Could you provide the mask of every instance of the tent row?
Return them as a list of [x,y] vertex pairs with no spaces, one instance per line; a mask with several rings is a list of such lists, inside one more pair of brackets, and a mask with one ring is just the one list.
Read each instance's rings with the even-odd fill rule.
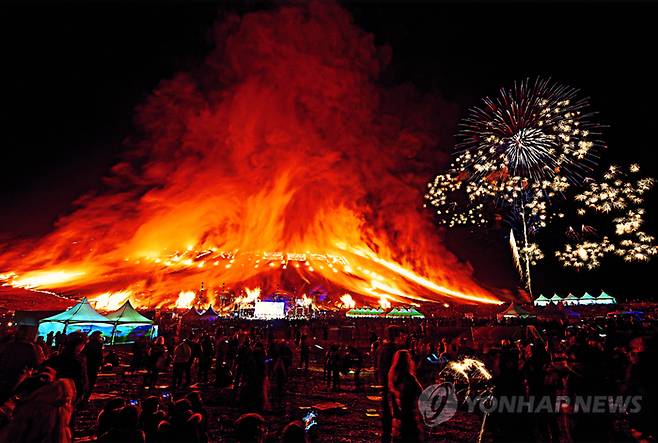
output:
[[402,307],[396,307],[387,313],[381,308],[362,307],[358,308],[350,309],[346,314],[347,317],[352,318],[373,318],[377,317],[392,318],[425,318],[425,316],[413,307],[408,308]]
[[576,305],[612,305],[617,303],[615,298],[602,291],[598,297],[594,297],[586,292],[583,296],[578,297],[570,293],[565,297],[561,297],[556,294],[549,298],[548,298],[543,295],[541,295],[532,303],[536,306],[547,306],[551,304]]
[[95,331],[100,331],[111,344],[134,342],[137,337],[152,337],[157,334],[157,327],[154,322],[136,311],[128,300],[121,308],[104,316],[96,311],[85,297],[77,304],[63,312],[40,320],[38,327],[38,335],[45,337],[51,332],[54,334],[58,332],[65,334],[76,331],[81,331],[89,334]]

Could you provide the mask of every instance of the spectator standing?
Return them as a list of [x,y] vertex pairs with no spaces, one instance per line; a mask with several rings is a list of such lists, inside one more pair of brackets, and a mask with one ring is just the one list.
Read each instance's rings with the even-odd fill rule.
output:
[[85,334],[81,332],[74,332],[67,335],[65,344],[58,354],[50,358],[45,362],[45,366],[53,368],[56,372],[58,379],[71,379],[75,383],[76,391],[76,402],[80,401],[88,395],[89,384],[88,383],[88,372],[85,358],[82,352],[86,343],[87,338]]
[[201,339],[200,344],[200,348],[199,365],[198,376],[199,382],[206,383],[208,382],[208,377],[211,365],[214,352],[214,348],[212,340],[208,334],[204,334]]
[[392,425],[392,418],[390,406],[390,396],[388,383],[389,379],[388,375],[395,355],[398,349],[397,341],[399,336],[399,329],[394,326],[389,326],[386,331],[387,337],[380,347],[377,360],[378,374],[378,378],[382,386],[382,401],[381,405],[382,413],[382,442],[387,443],[391,441]]
[[89,340],[83,350],[86,361],[87,374],[88,378],[88,390],[85,399],[88,399],[94,388],[99,370],[102,366],[103,360],[103,339],[99,331],[94,331],[89,338]]
[[422,388],[416,377],[413,360],[408,350],[398,350],[395,355],[388,376],[388,384],[390,395],[390,404],[392,419],[392,433],[393,441],[400,442],[422,442],[422,433],[417,405]]
[[145,386],[154,387],[157,382],[159,375],[159,371],[166,366],[167,350],[164,344],[164,336],[158,336],[148,349],[147,366],[148,372],[145,378]]
[[192,357],[192,350],[187,340],[183,340],[175,349],[173,359],[172,382],[172,387],[175,389],[182,385],[183,377],[184,371],[186,375],[186,384],[189,384],[189,376],[187,372],[188,365]]

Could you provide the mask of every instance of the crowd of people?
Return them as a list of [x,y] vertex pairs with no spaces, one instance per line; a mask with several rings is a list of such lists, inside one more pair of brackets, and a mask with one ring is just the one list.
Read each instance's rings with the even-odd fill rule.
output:
[[[128,348],[105,347],[102,334],[75,332],[31,339],[29,328],[21,327],[2,337],[0,348],[0,441],[72,441],[78,412],[90,407],[99,371],[107,370],[138,377],[141,387],[133,398],[118,396],[106,400],[98,416],[94,438],[100,442],[208,442],[213,430],[220,429],[236,441],[295,441],[324,440],[312,426],[294,419],[281,429],[269,429],[267,415],[285,412],[290,377],[312,378],[310,367],[315,369],[327,394],[346,390],[360,396],[376,387],[380,399],[381,441],[424,441],[441,429],[424,425],[417,403],[424,388],[446,380],[445,370],[451,363],[467,357],[479,360],[490,371],[489,394],[520,397],[629,394],[642,396],[641,410],[634,414],[572,414],[567,407],[557,413],[491,414],[486,432],[495,441],[611,441],[622,435],[648,440],[657,436],[655,418],[658,389],[655,376],[655,325],[651,323],[620,328],[617,324],[594,325],[583,322],[570,328],[562,324],[522,325],[523,334],[517,339],[477,341],[467,335],[439,336],[436,321],[379,322],[359,322],[360,336],[344,337],[330,329],[341,320],[306,322],[222,322],[207,328],[162,328],[161,335],[152,339],[140,338]],[[215,394],[235,410],[235,420],[211,418],[204,404],[205,386],[212,386]],[[371,378],[367,388],[363,372]]]

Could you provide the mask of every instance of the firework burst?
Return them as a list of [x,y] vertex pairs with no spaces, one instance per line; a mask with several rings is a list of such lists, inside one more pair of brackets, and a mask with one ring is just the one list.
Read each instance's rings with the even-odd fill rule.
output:
[[[448,172],[437,176],[428,186],[427,200],[435,207],[441,223],[448,226],[467,225],[482,226],[488,224],[487,209],[526,211],[528,224],[543,228],[553,216],[564,216],[561,212],[553,210],[553,198],[562,195],[572,185],[581,185],[598,161],[597,151],[604,146],[598,138],[597,124],[591,121],[593,113],[588,110],[588,99],[578,98],[578,90],[539,79],[532,82],[528,80],[515,84],[512,89],[502,89],[497,99],[485,98],[483,106],[472,108],[461,124],[460,138]],[[454,196],[459,192],[466,194],[461,199]]]
[[593,113],[588,110],[589,104],[587,98],[579,98],[579,91],[573,88],[556,84],[544,79],[538,79],[533,82],[527,80],[517,83],[510,89],[501,89],[497,99],[485,98],[482,106],[473,108],[463,121],[460,136],[462,140],[457,146],[458,160],[462,155],[468,157],[465,166],[477,175],[491,179],[492,174],[540,182],[561,175],[578,184],[596,165],[596,150],[603,145],[597,138],[599,126],[591,120]]
[[448,172],[437,176],[428,186],[426,198],[436,209],[440,223],[449,227],[460,226],[488,226],[492,214],[517,222],[508,224],[519,233],[518,253],[526,263],[523,279],[530,290],[530,267],[545,256],[537,244],[531,243],[528,236],[545,227],[555,217],[565,217],[555,203],[573,185],[582,185],[597,163],[599,150],[604,146],[599,139],[598,125],[594,123],[587,99],[579,97],[578,90],[542,79],[533,81],[527,80],[517,83],[510,89],[502,89],[496,98],[485,98],[482,105],[471,109],[462,122],[458,143]]
[[636,178],[641,169],[638,164],[631,164],[627,172],[617,166],[610,166],[603,176],[603,180],[599,182],[589,181],[584,190],[574,198],[581,205],[576,212],[583,217],[589,213],[602,214],[617,214],[612,220],[614,232],[610,237],[606,236],[599,240],[595,239],[582,240],[575,244],[568,244],[561,250],[555,252],[556,257],[566,267],[593,269],[599,267],[604,256],[613,253],[628,262],[638,262],[647,261],[658,253],[658,248],[654,244],[654,237],[640,230],[644,223],[645,210],[642,206],[648,192],[654,186],[654,178]]

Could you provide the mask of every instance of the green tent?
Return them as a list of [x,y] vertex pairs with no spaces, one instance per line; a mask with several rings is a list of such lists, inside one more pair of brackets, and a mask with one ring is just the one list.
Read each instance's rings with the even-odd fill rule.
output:
[[409,312],[412,318],[425,318],[424,314],[423,314],[417,310],[413,307],[412,306],[409,310]]
[[43,319],[39,321],[38,334],[45,337],[50,332],[60,332],[64,334],[76,331],[81,331],[89,333],[96,331],[100,331],[104,336],[111,337],[115,322],[105,317],[99,313],[93,308],[85,297],[74,306],[58,314]]
[[399,308],[396,307],[394,308],[386,314],[386,318],[399,318],[400,316],[400,312]]
[[386,314],[386,318],[424,318],[424,315],[418,311],[414,307],[408,309],[404,307],[396,308],[398,307],[394,308]]
[[359,308],[350,309],[346,314],[347,317],[355,318],[356,317],[375,317],[380,316],[383,312],[382,308],[361,307]]
[[579,304],[579,300],[576,296],[571,293],[569,293],[564,299],[563,301],[565,305],[572,305]]
[[107,314],[106,318],[114,322],[114,328],[111,335],[110,344],[123,343],[129,343],[134,342],[136,338],[143,336],[150,338],[157,331],[153,324],[154,322],[136,311],[128,299],[117,311]]
[[558,304],[562,302],[563,300],[559,295],[555,294],[550,298],[550,302],[553,303]]
[[118,310],[110,313],[106,315],[106,318],[113,321],[117,323],[144,323],[153,324],[153,321],[142,315],[137,312],[132,305],[128,299]]
[[586,292],[579,300],[579,304],[582,305],[590,305],[595,304],[596,300],[593,296]]
[[616,304],[617,302],[615,298],[602,291],[600,295],[595,299],[595,303],[598,304]]
[[550,305],[550,300],[546,297],[542,295],[541,295],[536,299],[534,300],[533,304],[536,306],[547,306],[549,303]]

